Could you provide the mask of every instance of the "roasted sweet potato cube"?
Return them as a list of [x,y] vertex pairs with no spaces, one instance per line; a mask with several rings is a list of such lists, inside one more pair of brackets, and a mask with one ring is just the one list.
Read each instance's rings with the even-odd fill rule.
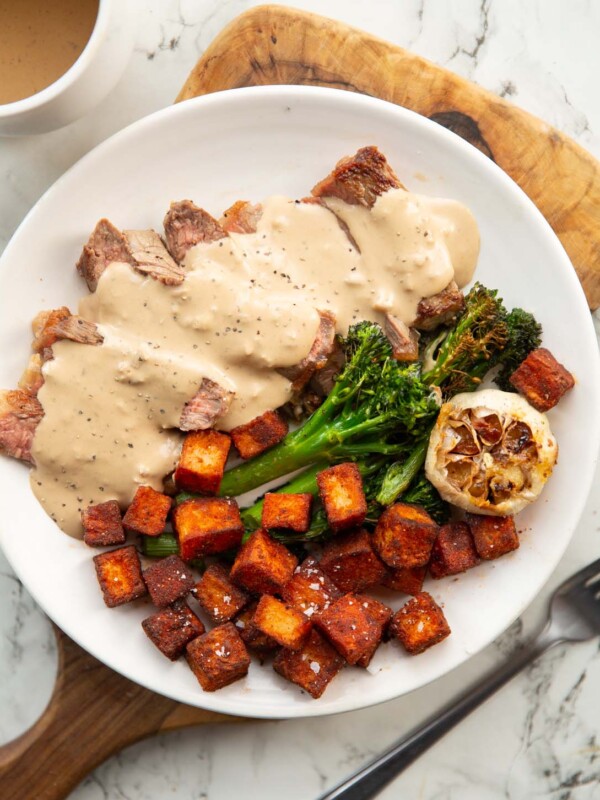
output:
[[161,652],[168,658],[173,661],[180,657],[191,640],[203,634],[205,630],[203,623],[192,611],[186,603],[180,600],[168,607],[163,609],[142,621],[142,627],[148,637]]
[[428,592],[421,592],[413,597],[398,611],[393,616],[390,625],[390,633],[397,638],[407,651],[412,654],[417,654],[438,643],[447,637],[451,631],[443,612]]
[[352,665],[357,663],[362,657],[371,652],[374,647],[381,639],[383,631],[383,627],[369,610],[373,600],[365,596],[356,594],[346,594],[314,617],[314,624],[322,631],[348,663]]
[[280,647],[275,640],[265,634],[256,627],[253,622],[253,618],[259,601],[253,601],[237,616],[234,623],[245,645],[262,656]]
[[451,522],[440,527],[437,537],[433,545],[429,567],[431,576],[436,579],[461,573],[477,565],[479,560],[471,532],[468,525],[463,522]]
[[374,639],[371,646],[359,659],[356,663],[356,665],[364,668],[368,667],[375,653],[384,637],[393,614],[392,609],[380,602],[372,598],[364,598],[363,607],[376,624],[380,626],[381,632],[378,638]]
[[134,546],[128,546],[97,555],[93,558],[99,583],[103,594],[105,604],[109,607],[114,607],[129,602],[146,594],[146,586],[143,578],[139,556]]
[[286,493],[268,493],[264,496],[262,515],[262,527],[266,530],[286,529],[299,533],[307,531],[310,526],[313,496],[309,493],[292,494]]
[[566,392],[573,387],[575,382],[571,373],[545,348],[538,348],[530,353],[510,377],[510,382],[527,400],[534,408],[541,412],[545,412],[554,407]]
[[259,601],[252,621],[255,627],[284,647],[293,650],[298,650],[304,643],[312,626],[311,621],[300,611],[270,595],[263,595]]
[[194,577],[189,567],[176,555],[171,555],[156,562],[144,571],[144,578],[152,601],[158,608],[164,608],[189,593],[194,585]]
[[337,652],[322,635],[313,629],[310,633],[308,639],[300,650],[294,651],[283,648],[275,657],[273,664],[275,671],[290,682],[294,683],[309,693],[315,699],[320,697],[333,679],[344,666],[344,661]]
[[288,603],[302,612],[308,617],[326,608],[335,600],[341,596],[340,591],[327,575],[321,570],[319,564],[314,557],[309,556],[295,571],[290,581],[286,584],[281,593],[283,599]]
[[277,412],[270,410],[247,423],[231,430],[231,438],[240,456],[244,459],[249,459],[254,457],[280,442],[288,434],[288,423]]
[[428,563],[438,530],[437,524],[422,507],[404,503],[396,503],[388,508],[378,520],[373,537],[373,545],[380,558],[389,566],[396,568],[409,568],[422,566]]
[[173,524],[179,539],[180,553],[183,559],[187,561],[206,555],[224,552],[240,544],[243,536],[244,530],[238,506],[235,500],[228,498],[192,498],[178,505],[173,511]]
[[386,573],[386,567],[375,552],[372,543],[372,537],[364,528],[360,528],[331,539],[324,547],[320,563],[321,569],[328,575],[338,588],[344,592],[360,592],[381,582]]
[[480,558],[484,560],[492,560],[500,557],[518,548],[520,543],[518,537],[513,516],[503,517],[472,514],[466,514],[466,521],[470,528],[473,538],[476,551]]
[[394,569],[390,567],[382,581],[382,585],[390,589],[407,594],[415,595],[421,592],[424,581],[427,571],[427,565],[418,567]]
[[120,509],[116,500],[106,502],[90,506],[82,511],[81,515],[84,534],[84,541],[88,546],[95,547],[123,544],[126,538],[122,523]]
[[170,510],[172,501],[170,497],[155,490],[149,486],[139,486],[134,497],[123,518],[123,526],[126,531],[151,536],[157,536],[164,531],[168,514]]
[[186,657],[189,665],[204,691],[215,691],[240,679],[247,674],[250,663],[250,657],[236,627],[232,623],[228,622],[213,629],[209,632],[194,639],[186,646]]
[[230,436],[213,430],[202,430],[190,433],[185,437],[180,458],[174,476],[177,486],[185,491],[207,494],[216,494],[219,490],[231,444]]
[[345,529],[362,525],[366,517],[367,505],[364,493],[361,474],[356,464],[348,462],[333,466],[317,474],[317,480],[320,496],[324,506],[328,522],[334,533]]
[[298,562],[296,557],[283,545],[273,539],[264,530],[260,529],[253,533],[240,549],[232,567],[230,575],[234,582],[252,592],[259,594],[279,594],[291,578]]
[[218,564],[212,564],[206,570],[192,591],[201,606],[214,622],[221,623],[231,620],[248,602],[249,598],[245,592],[233,584],[226,569]]

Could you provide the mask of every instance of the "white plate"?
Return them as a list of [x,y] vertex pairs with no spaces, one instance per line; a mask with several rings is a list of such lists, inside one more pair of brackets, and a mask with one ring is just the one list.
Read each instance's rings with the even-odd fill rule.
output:
[[[428,583],[426,587],[443,604],[453,633],[445,642],[416,657],[404,656],[394,644],[380,648],[371,672],[349,667],[333,682],[319,701],[312,700],[267,667],[252,665],[248,678],[214,694],[203,693],[183,660],[172,665],[149,642],[138,623],[151,609],[142,603],[109,610],[104,606],[95,578],[90,549],[58,531],[29,491],[27,468],[12,460],[0,459],[0,541],[9,561],[35,599],[55,622],[85,649],[114,669],[146,687],[186,703],[218,711],[258,717],[291,717],[328,714],[363,707],[409,692],[446,673],[493,640],[525,609],[552,572],[571,538],[587,496],[598,450],[600,391],[597,345],[585,299],[567,256],[545,220],[518,187],[490,160],[442,127],[394,105],[342,91],[295,87],[261,87],[210,95],[163,110],[129,127],[88,154],[50,189],[24,221],[2,257],[0,276],[0,386],[13,387],[26,361],[30,342],[29,321],[40,309],[69,304],[73,309],[85,289],[73,266],[92,227],[102,215],[124,228],[158,227],[171,200],[190,197],[216,215],[238,198],[258,200],[274,192],[303,197],[339,158],[366,144],[376,144],[386,155],[404,183],[414,191],[459,199],[471,207],[481,227],[482,248],[477,279],[499,289],[509,305],[519,304],[533,311],[545,326],[544,344],[577,375],[577,386],[549,416],[560,445],[560,462],[539,503],[518,517],[521,549],[496,562],[483,564],[460,578]],[[64,446],[69,448],[69,430],[64,431]]]

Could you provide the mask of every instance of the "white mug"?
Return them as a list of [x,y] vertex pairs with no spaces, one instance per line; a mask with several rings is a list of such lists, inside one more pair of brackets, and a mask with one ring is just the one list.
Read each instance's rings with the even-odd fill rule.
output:
[[11,136],[42,133],[60,128],[80,117],[96,105],[109,93],[123,73],[133,49],[134,40],[133,15],[134,0],[99,0],[98,15],[91,35],[82,53],[69,69],[53,83],[31,96],[12,102],[0,105],[0,135]]

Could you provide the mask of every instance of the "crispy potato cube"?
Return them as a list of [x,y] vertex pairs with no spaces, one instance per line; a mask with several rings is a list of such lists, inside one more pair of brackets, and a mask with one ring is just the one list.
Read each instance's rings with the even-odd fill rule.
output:
[[111,608],[131,601],[145,595],[147,590],[143,578],[139,556],[134,546],[128,546],[94,556],[94,562],[98,580],[103,594],[105,604]]
[[374,639],[371,646],[359,659],[356,663],[357,666],[365,668],[368,667],[375,653],[385,636],[393,613],[392,609],[380,602],[372,598],[364,598],[363,606],[373,620],[380,628],[380,634],[378,638]]
[[90,547],[99,547],[124,543],[126,538],[122,523],[120,509],[116,500],[106,502],[90,506],[81,512],[82,523],[84,532],[84,542]]
[[333,538],[325,545],[320,562],[320,568],[328,575],[338,588],[344,592],[360,592],[381,582],[386,575],[386,567],[375,552],[372,543],[372,537],[363,527]]
[[279,647],[278,643],[273,639],[265,634],[256,627],[253,622],[253,618],[259,601],[253,601],[238,615],[234,622],[243,641],[247,647],[255,651],[261,656],[265,655]]
[[227,570],[219,564],[212,564],[205,571],[201,578],[192,591],[201,606],[214,622],[221,623],[231,620],[247,604],[249,599],[248,595],[231,581]]
[[561,364],[554,357],[546,348],[538,348],[530,353],[510,377],[510,382],[527,400],[534,408],[541,412],[545,412],[554,407],[566,392],[573,387],[575,382],[571,373]]
[[280,493],[268,493],[264,496],[262,515],[262,527],[266,530],[285,529],[300,533],[307,531],[310,525],[313,496],[309,493],[292,494]]
[[440,527],[437,538],[433,545],[429,568],[431,576],[436,579],[461,573],[477,565],[479,560],[471,532],[468,525],[463,522],[451,522]]
[[205,494],[216,494],[219,490],[231,444],[230,436],[213,430],[202,430],[190,433],[185,437],[179,462],[174,474],[175,482],[180,489],[191,492],[197,492]]
[[518,548],[520,543],[518,537],[513,516],[503,517],[473,514],[467,513],[466,521],[470,528],[477,553],[482,560],[492,560],[500,557]]
[[281,593],[283,599],[288,603],[302,612],[308,617],[328,607],[332,602],[340,597],[341,593],[333,582],[320,568],[319,564],[314,557],[309,555],[295,571],[290,581],[286,584]]
[[300,611],[270,595],[263,595],[259,601],[252,622],[255,627],[284,647],[293,650],[301,649],[312,627],[310,620]]
[[442,610],[428,592],[421,592],[413,597],[398,611],[393,616],[390,625],[390,633],[395,636],[409,653],[417,654],[438,643],[447,637],[451,631]]
[[310,633],[306,642],[300,650],[294,651],[282,648],[276,656],[273,662],[273,667],[277,673],[289,681],[296,684],[310,694],[315,699],[319,698],[333,679],[344,666],[344,661],[336,651],[323,636],[313,629]]
[[244,459],[249,459],[260,454],[269,448],[279,443],[288,434],[288,423],[277,412],[270,410],[247,423],[231,430],[231,438],[240,456]]
[[425,510],[419,506],[403,503],[396,503],[384,511],[377,523],[373,537],[373,545],[380,558],[389,566],[396,568],[409,568],[422,566],[428,563],[432,547],[438,532],[438,526]]
[[331,528],[335,533],[344,529],[361,526],[366,517],[367,505],[364,493],[361,474],[356,464],[348,462],[328,468],[317,474],[317,480],[320,496],[324,506],[328,522]]
[[155,490],[149,486],[139,486],[133,499],[123,518],[123,526],[126,531],[151,536],[157,536],[164,531],[168,514],[170,510],[172,501],[170,497]]
[[372,651],[374,644],[380,642],[383,631],[383,627],[370,610],[371,606],[375,601],[365,596],[357,594],[346,594],[333,603],[325,610],[315,616],[314,623],[326,636],[337,650],[345,659],[351,665],[355,664],[364,656]]
[[145,633],[157,648],[168,658],[173,661],[180,657],[191,640],[203,634],[205,629],[203,624],[184,601],[176,601],[174,604],[143,620],[141,624]]
[[194,578],[190,569],[177,555],[171,555],[158,561],[144,571],[144,578],[152,601],[158,608],[164,608],[189,593],[194,585]]
[[247,674],[250,663],[250,657],[236,627],[229,622],[215,628],[191,641],[186,647],[186,657],[189,665],[204,691],[215,691],[240,679]]
[[386,575],[382,581],[382,585],[390,589],[407,594],[415,595],[421,592],[424,581],[427,571],[427,565],[417,567],[393,569],[388,569]]
[[179,539],[180,553],[183,559],[187,561],[206,555],[224,552],[240,544],[243,536],[244,530],[238,506],[235,500],[228,498],[192,498],[178,505],[173,511],[173,525]]
[[279,594],[291,578],[298,562],[296,557],[283,545],[273,539],[264,530],[260,529],[253,533],[240,549],[231,570],[231,577],[234,582],[252,592],[259,594]]

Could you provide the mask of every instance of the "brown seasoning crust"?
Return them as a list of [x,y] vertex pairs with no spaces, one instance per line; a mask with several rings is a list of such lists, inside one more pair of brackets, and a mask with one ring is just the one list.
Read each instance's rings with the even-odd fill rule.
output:
[[431,553],[432,547],[438,532],[438,526],[425,510],[419,506],[403,503],[396,503],[385,510],[378,520],[373,536],[373,545],[380,558],[389,566],[395,568],[409,568],[422,566],[428,563]]
[[270,595],[263,595],[258,602],[252,621],[253,625],[264,634],[272,639],[282,646],[292,650],[299,650],[305,642],[313,624],[302,612]]
[[288,603],[303,612],[310,617],[314,614],[329,607],[332,602],[340,597],[341,593],[334,583],[320,568],[319,562],[312,556],[308,556],[295,571],[290,581],[286,584],[281,593],[283,599]]
[[181,556],[186,561],[207,555],[220,553],[240,545],[244,530],[237,502],[230,498],[198,498],[189,499],[176,506],[173,512],[173,526],[178,536]]
[[94,556],[93,560],[99,584],[102,591],[105,604],[110,608],[125,604],[145,595],[147,591],[142,574],[141,565],[138,553],[134,546],[128,546]]
[[379,584],[386,575],[386,568],[373,549],[371,536],[365,529],[361,528],[334,537],[325,544],[319,566],[342,592],[361,592],[370,587]]
[[392,618],[389,629],[391,634],[397,638],[409,654],[418,654],[446,638],[452,632],[442,610],[428,592],[422,592],[409,600]]
[[382,581],[382,585],[389,589],[411,595],[415,595],[421,592],[427,571],[427,565],[409,568],[388,569],[386,575]]
[[473,514],[469,513],[465,517],[471,531],[477,553],[482,560],[493,560],[519,548],[519,541],[513,516],[503,517]]
[[123,518],[123,526],[126,531],[149,536],[158,536],[164,531],[168,514],[170,510],[172,502],[171,498],[155,490],[149,486],[139,486],[134,497]]
[[365,520],[367,512],[367,504],[363,489],[362,477],[356,464],[347,462],[328,468],[317,474],[316,480],[329,525],[334,532],[362,525]]
[[263,504],[261,525],[266,531],[282,529],[302,533],[307,531],[310,526],[313,495],[309,493],[302,493],[296,494],[277,492],[279,493],[265,493]]
[[207,430],[189,433],[184,440],[179,461],[174,474],[174,479],[178,488],[191,492],[198,492],[204,494],[214,494],[218,493],[231,445],[231,440],[229,436],[223,433],[212,430]]
[[143,620],[141,624],[144,631],[153,644],[169,659],[173,661],[177,660],[185,650],[187,644],[193,639],[205,633],[204,625],[184,601],[177,601],[170,606]]
[[194,585],[194,578],[190,569],[178,555],[171,555],[158,561],[144,571],[143,575],[152,601],[158,608],[163,608],[182,598],[190,592]]
[[440,527],[437,538],[433,545],[429,567],[430,574],[433,578],[438,579],[451,575],[459,574],[477,565],[479,561],[472,534],[468,525],[464,522],[451,522]]
[[296,651],[281,649],[273,661],[273,667],[278,674],[308,692],[313,698],[319,699],[329,684],[344,666],[344,661],[336,651],[326,640],[323,636],[313,629],[310,633],[309,638],[300,650]]
[[231,620],[246,606],[249,600],[248,594],[234,584],[230,579],[228,570],[220,564],[211,564],[205,571],[200,579],[195,585],[192,592],[200,605],[213,621],[218,624]]
[[235,626],[231,623],[225,623],[191,641],[186,647],[186,658],[191,669],[204,691],[212,692],[222,688],[242,678],[247,674],[250,663],[250,657],[242,640]]
[[383,627],[369,609],[370,605],[375,602],[371,598],[357,594],[347,594],[336,601],[325,610],[315,616],[314,623],[326,636],[337,650],[350,665],[356,664],[360,659],[373,651],[374,644],[380,642],[383,632]]
[[240,456],[246,460],[258,455],[282,441],[287,434],[289,429],[288,423],[275,411],[269,410],[245,424],[238,426],[230,431],[231,438]]
[[551,352],[544,348],[538,348],[530,353],[510,377],[510,382],[527,400],[535,409],[543,413],[553,408],[567,391],[574,387],[575,381],[571,373],[560,363],[555,359]]
[[95,547],[123,544],[126,538],[122,523],[120,509],[116,500],[112,500],[90,506],[81,512],[82,523],[84,532],[83,540],[88,546]]
[[264,530],[260,529],[252,534],[239,550],[231,570],[231,577],[234,582],[251,592],[259,594],[279,594],[291,578],[298,563],[297,558],[282,544],[273,540]]

